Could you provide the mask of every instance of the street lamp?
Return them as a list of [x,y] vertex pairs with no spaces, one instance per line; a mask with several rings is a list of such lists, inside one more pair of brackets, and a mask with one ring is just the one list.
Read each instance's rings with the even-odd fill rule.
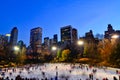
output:
[[55,47],[54,45],[52,48],[52,51],[56,51],[57,49],[56,45]]
[[7,37],[10,37],[12,35],[10,34],[6,34]]
[[113,34],[111,38],[116,39],[120,38],[119,37],[119,35],[115,34],[114,36]]
[[77,44],[79,47],[79,49],[78,49],[80,53],[80,56],[83,57],[84,47],[84,41],[83,40],[79,40],[78,39]]
[[57,48],[56,46],[52,46],[51,51],[52,49],[52,56],[56,57],[54,56],[56,56]]
[[115,34],[111,36],[111,41],[113,45],[117,44],[119,42],[120,36],[117,34]]
[[20,50],[18,46],[14,46],[14,49],[15,51],[19,51]]
[[81,40],[80,40],[76,42],[78,43],[77,44],[81,46],[82,45],[85,43]]

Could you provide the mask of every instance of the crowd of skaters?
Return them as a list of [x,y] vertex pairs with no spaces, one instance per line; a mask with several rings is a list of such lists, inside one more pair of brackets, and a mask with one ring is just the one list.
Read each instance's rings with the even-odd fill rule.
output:
[[[85,71],[90,71],[92,72],[88,74],[87,78],[84,79],[82,78],[77,79],[78,80],[100,80],[102,79],[95,78],[95,74],[99,72],[96,71],[99,69],[104,69],[105,73],[106,71],[106,67],[97,67],[97,68],[92,65],[91,67],[91,65],[77,64],[78,65],[74,64],[69,64],[69,65],[69,66],[64,66],[68,64],[64,63],[65,64],[61,67],[66,68],[64,69],[65,71],[66,72],[70,75],[65,75],[63,72],[62,76],[59,71],[60,68],[59,65],[54,65],[51,67],[54,67],[51,74],[54,72],[55,72],[55,75],[51,77],[46,76],[47,72],[47,68],[50,67],[52,66],[46,66],[48,65],[46,64],[41,64],[43,65],[39,64],[31,64],[19,67],[13,68],[14,67],[10,68],[4,68],[0,69],[0,80],[71,80],[72,73],[74,70],[75,69],[82,70],[80,71],[87,70]],[[38,71],[38,69],[41,74],[38,76],[41,76],[41,78],[37,77],[31,77],[33,78],[29,77],[27,77],[23,76],[25,77],[21,76],[25,74],[23,73],[24,71],[25,70],[27,75],[28,75],[32,73],[34,72],[32,71]],[[114,76],[113,76],[112,80],[120,80],[120,76],[119,76],[120,72],[119,70],[116,70],[116,73],[119,77]],[[110,80],[112,79],[108,79],[107,75],[106,77],[103,77],[102,80]],[[12,77],[10,76],[13,76],[17,71],[18,73],[16,76]],[[87,73],[85,72],[81,75],[79,76],[83,76]],[[36,74],[32,74],[33,76]],[[73,80],[77,80],[75,79],[73,79]],[[7,74],[8,72],[8,76]]]

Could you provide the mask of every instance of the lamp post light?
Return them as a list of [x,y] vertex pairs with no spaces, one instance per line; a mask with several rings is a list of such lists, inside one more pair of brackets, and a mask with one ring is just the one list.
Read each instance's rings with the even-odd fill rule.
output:
[[120,38],[120,36],[117,34],[115,34],[111,36],[111,40],[112,44],[115,44],[119,42]]
[[19,53],[20,50],[19,46],[14,46],[13,48],[15,57],[14,58],[17,65],[19,65],[20,59],[20,54],[19,56],[20,52]]
[[114,36],[113,34],[111,38],[114,39],[118,39],[119,37],[119,35],[115,34]]
[[79,45],[79,50],[81,57],[83,57],[84,45],[84,41],[82,40],[78,40],[77,43],[78,47]]
[[54,45],[52,48],[52,51],[56,51],[57,49],[56,45],[55,47]]
[[10,37],[12,35],[10,34],[6,34],[7,37]]
[[82,40],[78,40],[80,41],[77,41],[77,44],[80,46],[84,45],[84,42]]
[[17,46],[14,46],[13,49],[15,54],[18,55],[18,54],[20,50],[21,49]]
[[14,46],[14,49],[15,51],[19,51],[20,50],[18,46]]
[[55,58],[57,51],[57,47],[56,46],[52,46],[51,51],[52,49],[52,54]]

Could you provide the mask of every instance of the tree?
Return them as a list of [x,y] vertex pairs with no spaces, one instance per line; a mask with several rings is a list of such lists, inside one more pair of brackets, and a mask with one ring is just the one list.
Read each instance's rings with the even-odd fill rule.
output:
[[17,63],[23,64],[25,62],[26,58],[26,47],[24,46],[22,47],[21,47],[19,52],[18,53],[17,55],[16,53],[16,59]]
[[119,42],[113,51],[110,56],[109,62],[113,65],[120,67],[120,44]]
[[89,43],[86,43],[84,47],[84,54],[82,54],[86,57],[90,58],[97,59],[99,55],[97,52],[98,52],[97,49],[97,44],[93,42]]
[[108,39],[104,39],[104,40],[99,42],[98,47],[98,52],[100,53],[102,61],[103,60],[104,61],[108,61],[109,59],[109,57],[114,48],[115,45],[112,45],[110,40]]
[[69,54],[72,52],[68,49],[66,49],[62,51],[62,60],[65,61],[69,59]]
[[83,51],[83,46],[79,46],[75,44],[69,46],[71,47],[70,50],[71,52],[69,56],[71,60],[80,58]]
[[58,50],[57,53],[57,58],[61,58],[61,50]]

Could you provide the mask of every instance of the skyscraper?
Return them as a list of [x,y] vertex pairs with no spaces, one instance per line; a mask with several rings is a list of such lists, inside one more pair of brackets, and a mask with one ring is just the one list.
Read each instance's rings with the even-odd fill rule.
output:
[[44,40],[44,44],[42,46],[42,55],[48,55],[50,52],[50,45],[49,41],[50,41],[49,37],[45,37]]
[[18,31],[17,27],[14,27],[11,32],[10,41],[10,45],[14,46],[15,45],[17,44],[18,35]]
[[78,36],[77,29],[73,28],[72,31],[73,42],[76,42],[78,40]]
[[64,42],[70,42],[71,44],[72,40],[72,26],[70,25],[66,26],[61,28],[61,41]]
[[99,40],[96,38],[94,38],[93,31],[91,29],[90,31],[85,33],[85,37],[81,38],[82,39],[88,44],[95,43],[97,44]]
[[104,38],[109,39],[110,39],[111,36],[114,32],[115,34],[115,31],[110,23],[109,25],[108,23],[107,31],[105,31],[105,33]]
[[74,27],[73,29],[71,25],[69,25],[61,28],[61,41],[67,43],[65,42],[70,43],[71,43],[76,40],[77,40],[77,31]]
[[1,35],[0,33],[0,48],[4,46],[6,46],[6,45],[8,42],[8,37],[4,35]]
[[88,39],[94,39],[93,32],[91,29],[90,31],[85,33],[85,37]]
[[53,37],[53,43],[56,44],[58,43],[58,37],[56,33]]
[[32,48],[33,52],[41,53],[41,49],[42,41],[42,28],[39,27],[31,29],[30,36],[30,45]]
[[45,37],[44,40],[44,44],[45,46],[49,46],[49,37]]

